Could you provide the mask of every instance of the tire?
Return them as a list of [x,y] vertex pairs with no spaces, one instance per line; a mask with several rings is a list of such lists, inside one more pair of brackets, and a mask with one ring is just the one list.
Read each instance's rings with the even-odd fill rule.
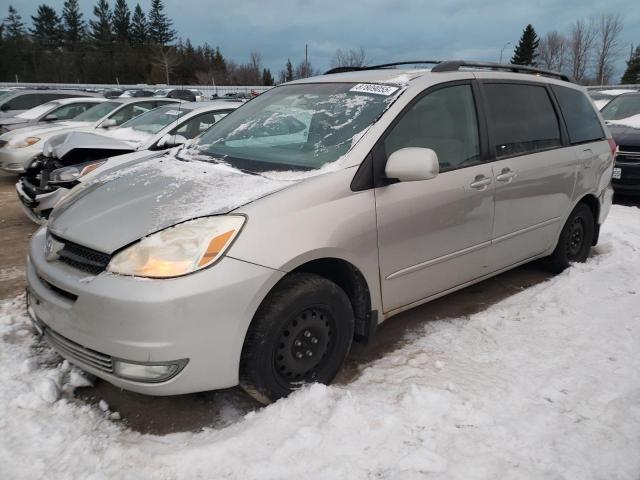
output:
[[550,270],[555,273],[560,273],[575,262],[585,262],[588,257],[594,237],[595,231],[595,224],[593,214],[590,208],[585,203],[579,203],[571,213],[562,230],[557,244],[553,252],[547,259],[547,264]]
[[328,279],[309,273],[295,273],[284,278],[267,297],[259,308],[248,330],[243,347],[240,365],[240,385],[248,393],[262,403],[269,403],[287,395],[306,383],[317,382],[327,384],[331,382],[339,370],[350,348],[354,333],[354,314],[348,297],[342,289]]

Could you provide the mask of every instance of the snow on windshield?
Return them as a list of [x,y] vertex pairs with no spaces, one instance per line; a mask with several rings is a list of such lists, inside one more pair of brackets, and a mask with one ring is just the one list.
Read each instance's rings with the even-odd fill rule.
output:
[[92,391],[93,403],[76,397],[73,390],[92,383],[85,375],[55,354],[46,343],[36,338],[25,311],[24,296],[0,302],[0,454],[3,479],[237,479],[287,480],[292,479],[352,480],[359,479],[639,479],[640,465],[640,395],[639,258],[640,230],[638,208],[613,205],[599,244],[586,264],[575,265],[562,274],[513,294],[494,304],[482,306],[480,312],[438,319],[427,306],[404,314],[422,320],[376,359],[354,369],[333,386],[309,385],[289,397],[263,408],[246,401],[238,389],[206,395],[211,412],[196,431],[182,431],[165,435],[141,433],[130,428],[118,410],[118,402],[109,405],[98,396],[104,387]]
[[220,159],[240,168],[254,171],[277,170],[302,170],[317,169],[340,158],[352,147],[354,138],[360,138],[363,132],[375,122],[402,91],[401,87],[376,84],[326,83],[291,85],[275,88],[256,98],[207,131],[193,147],[199,154]]

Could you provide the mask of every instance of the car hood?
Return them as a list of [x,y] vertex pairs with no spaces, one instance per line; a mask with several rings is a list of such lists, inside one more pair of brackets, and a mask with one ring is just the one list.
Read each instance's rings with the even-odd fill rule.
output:
[[[47,140],[43,147],[43,150],[47,156],[51,156],[60,159],[64,158],[69,152],[79,149],[89,149],[110,150],[122,153],[130,152],[136,149],[130,143],[115,139],[109,136],[92,132],[82,131],[72,131],[67,133],[62,133]],[[106,152],[104,156],[109,156]]]
[[24,136],[37,136],[46,138],[71,130],[83,129],[86,130],[93,128],[93,122],[58,122],[54,125],[47,124],[41,125],[34,125],[16,129],[6,133],[0,136],[0,139],[7,140]]
[[227,213],[243,205],[280,190],[311,176],[305,172],[298,177],[287,172],[256,175],[244,173],[225,164],[216,164],[195,160],[185,161],[168,154],[121,168],[108,170],[91,181],[83,183],[73,189],[54,209],[49,220],[49,227],[51,231],[63,238],[106,253],[111,253],[147,235],[184,221],[204,216]]
[[617,145],[632,146],[640,147],[640,128],[634,128],[630,126],[618,125],[612,124],[607,125]]
[[16,117],[10,117],[8,118],[4,118],[0,119],[0,125],[14,125],[28,123],[30,120],[22,118]]

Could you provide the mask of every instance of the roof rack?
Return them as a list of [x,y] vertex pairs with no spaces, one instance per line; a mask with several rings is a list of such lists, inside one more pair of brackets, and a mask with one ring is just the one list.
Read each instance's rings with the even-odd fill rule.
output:
[[430,70],[433,72],[448,72],[457,71],[461,68],[465,67],[498,70],[503,70],[518,73],[525,73],[534,74],[556,78],[569,82],[575,82],[571,77],[562,73],[528,66],[509,64],[503,64],[492,62],[485,62],[463,61],[457,60],[451,61],[429,60],[422,60],[418,61],[407,61],[390,63],[370,66],[352,67],[337,67],[329,70],[324,74],[331,74],[358,71],[382,69],[396,66],[422,64],[432,64],[436,65]]
[[459,61],[448,61],[442,62],[432,68],[432,72],[445,72],[458,71],[461,67],[484,68],[494,70],[504,70],[519,73],[526,73],[552,77],[569,82],[574,82],[572,78],[562,73],[528,66],[509,64],[503,64],[492,62],[479,62]]
[[336,67],[329,70],[323,74],[331,74],[349,72],[356,71],[373,70],[405,65],[428,64],[439,64],[443,62],[439,60],[420,60],[418,61],[406,61],[383,64],[368,66],[346,66]]

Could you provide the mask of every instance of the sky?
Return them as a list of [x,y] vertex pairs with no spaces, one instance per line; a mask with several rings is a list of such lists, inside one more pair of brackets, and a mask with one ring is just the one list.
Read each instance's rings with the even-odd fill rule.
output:
[[[195,46],[205,42],[221,48],[223,55],[239,63],[248,61],[250,52],[257,51],[262,55],[264,66],[269,67],[276,77],[289,58],[296,64],[304,59],[306,43],[311,64],[319,70],[327,69],[336,50],[364,47],[369,64],[406,60],[451,59],[498,61],[504,46],[503,60],[509,60],[525,25],[531,23],[541,36],[552,29],[567,33],[574,20],[611,13],[620,13],[625,24],[620,40],[622,53],[616,64],[616,81],[624,70],[631,45],[640,45],[640,5],[637,0],[609,0],[605,2],[592,0],[531,0],[527,1],[465,0],[432,1],[418,0],[391,1],[387,0],[244,0],[236,2],[228,0],[164,0],[166,12],[174,22],[174,27],[183,39],[189,38]],[[0,12],[5,12],[12,3],[25,20],[35,13],[38,4],[46,3],[61,11],[64,0],[0,0]],[[93,0],[78,0],[87,19],[92,18]],[[148,11],[151,0],[139,0],[143,10]],[[135,0],[128,0],[131,9],[135,8]]]

